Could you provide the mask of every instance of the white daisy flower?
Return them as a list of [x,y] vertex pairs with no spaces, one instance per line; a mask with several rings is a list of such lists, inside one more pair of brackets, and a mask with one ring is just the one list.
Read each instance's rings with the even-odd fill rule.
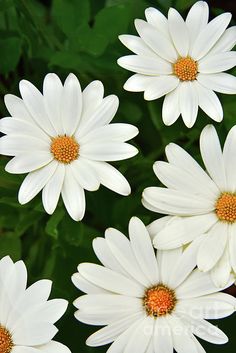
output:
[[147,21],[135,19],[135,27],[140,37],[129,35],[120,35],[120,40],[125,46],[136,54],[122,57],[118,60],[118,64],[124,68],[137,73],[128,79],[124,86],[127,91],[138,92],[144,91],[144,99],[149,100],[157,99],[165,95],[162,111],[163,120],[166,125],[172,125],[181,114],[185,125],[190,128],[194,125],[198,111],[198,106],[215,121],[220,122],[223,118],[222,106],[214,91],[229,94],[236,94],[236,77],[223,72],[235,66],[236,62],[236,53],[231,51],[236,43],[236,26],[226,29],[231,19],[231,13],[221,14],[208,23],[209,9],[207,3],[203,1],[198,1],[191,8],[185,21],[175,9],[169,8],[168,19],[156,9],[151,7],[146,9],[145,13]]
[[206,168],[206,173],[193,158],[178,145],[171,143],[166,148],[166,154],[168,162],[156,162],[153,167],[156,175],[167,188],[157,187],[146,188],[143,193],[143,206],[155,212],[171,215],[161,220],[166,226],[159,232],[159,219],[149,226],[149,230],[154,238],[154,246],[160,249],[173,249],[201,238],[201,244],[198,251],[197,260],[198,267],[202,272],[210,271],[214,283],[219,286],[224,286],[230,276],[231,268],[236,274],[236,145],[236,125],[231,129],[226,139],[223,152],[215,129],[211,124],[203,129],[200,139],[201,154]]
[[[101,325],[106,326],[90,336],[86,342],[88,346],[101,346],[114,342],[106,352],[111,353],[122,352],[126,353],[135,352],[140,353],[173,352],[173,348],[178,352],[204,353],[205,351],[195,336],[216,344],[224,344],[229,340],[220,329],[204,320],[226,317],[235,311],[236,299],[227,294],[217,293],[220,289],[215,287],[208,273],[202,273],[195,268],[197,250],[200,242],[192,244],[183,252],[181,248],[168,251],[158,251],[156,259],[149,234],[143,223],[134,216],[129,223],[129,240],[118,230],[110,228],[105,231],[105,238],[96,238],[93,243],[94,251],[103,266],[90,263],[83,263],[78,266],[78,272],[72,276],[72,280],[76,287],[87,294],[82,296],[75,300],[74,304],[78,309],[74,316],[81,322],[92,325]],[[234,283],[231,277],[227,285]]]
[[132,125],[119,123],[109,124],[117,111],[119,102],[117,96],[111,95],[104,98],[104,87],[100,81],[93,81],[81,92],[80,84],[75,75],[71,74],[67,77],[63,86],[57,75],[50,73],[45,77],[43,87],[43,95],[29,82],[23,79],[20,83],[20,90],[23,100],[11,94],[5,96],[5,103],[12,117],[0,119],[0,130],[7,135],[0,139],[0,153],[10,156],[15,156],[6,166],[6,171],[13,173],[29,173],[24,180],[20,188],[18,197],[21,204],[25,204],[31,200],[42,190],[42,199],[44,207],[47,213],[52,214],[56,207],[61,193],[67,211],[74,220],[82,220],[85,210],[85,200],[84,189],[91,191],[97,190],[101,184],[122,195],[128,195],[130,191],[129,183],[118,170],[106,162],[126,159],[136,155],[138,151],[135,147],[124,142],[138,135],[138,129]]
[[51,290],[52,281],[46,280],[41,280],[34,283],[30,287],[26,288],[27,282],[27,271],[23,261],[13,262],[8,255],[0,260],[0,353],[71,353],[67,347],[60,343],[52,340],[58,331],[54,323],[59,320],[66,310],[67,306],[67,301],[63,299],[58,299],[48,300]]

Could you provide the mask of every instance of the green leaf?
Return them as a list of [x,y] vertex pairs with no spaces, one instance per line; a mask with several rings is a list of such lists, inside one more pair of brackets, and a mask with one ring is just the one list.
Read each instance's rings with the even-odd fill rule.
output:
[[21,254],[21,243],[20,239],[13,234],[6,234],[2,233],[4,234],[0,234],[0,258],[1,258],[7,255],[11,256],[14,260],[18,260],[20,258]]
[[0,61],[0,73],[5,74],[6,74],[15,69],[20,59],[21,53],[21,39],[17,37],[11,37],[3,39],[0,39],[0,49],[1,57],[6,59]]
[[175,5],[176,9],[180,11],[183,11],[191,7],[196,1],[194,0],[176,0]]
[[60,208],[58,208],[49,219],[46,225],[45,229],[46,233],[56,239],[58,238],[58,227],[65,214],[64,209]]

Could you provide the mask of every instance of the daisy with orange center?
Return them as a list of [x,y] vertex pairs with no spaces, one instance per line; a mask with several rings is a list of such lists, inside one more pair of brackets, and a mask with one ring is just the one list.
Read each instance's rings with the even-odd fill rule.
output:
[[[225,286],[232,270],[236,275],[236,167],[235,163],[236,145],[236,125],[231,129],[227,137],[222,151],[218,136],[213,126],[209,125],[203,129],[200,139],[200,146],[202,158],[205,165],[206,171],[186,152],[179,146],[172,143],[166,147],[167,162],[156,162],[153,167],[156,175],[167,188],[157,187],[146,188],[143,193],[143,205],[151,210],[168,216],[154,222],[148,227],[154,238],[154,245],[157,249],[168,250],[197,241],[201,237],[201,243],[197,256],[197,264],[200,270],[205,272],[210,271],[214,283],[219,286]],[[158,233],[158,226],[159,222],[165,222],[165,228]]]
[[78,80],[72,73],[67,77],[64,86],[57,75],[51,73],[45,76],[43,87],[43,95],[29,82],[23,79],[20,83],[20,90],[22,99],[12,95],[5,95],[5,103],[12,117],[0,119],[0,131],[7,135],[0,139],[0,153],[9,156],[14,156],[5,167],[6,171],[17,174],[28,173],[19,190],[18,198],[20,203],[24,204],[30,201],[42,190],[42,200],[45,211],[49,214],[54,213],[61,195],[66,208],[70,216],[76,221],[80,220],[84,217],[86,204],[84,190],[93,191],[97,190],[101,184],[122,195],[128,195],[131,191],[129,183],[120,172],[107,162],[127,159],[137,154],[138,150],[133,146],[125,142],[137,135],[138,129],[132,125],[123,123],[109,124],[113,118],[118,108],[118,98],[114,95],[104,97],[104,87],[100,81],[93,81],[82,91]]
[[12,337],[8,330],[2,326],[0,326],[0,352],[3,353],[10,353],[13,347],[13,344]]
[[[150,236],[142,221],[133,216],[129,224],[129,239],[116,229],[108,228],[105,233],[105,238],[96,238],[93,242],[93,248],[102,265],[83,263],[78,266],[78,272],[72,276],[73,283],[80,290],[86,293],[75,300],[74,304],[77,309],[74,316],[82,323],[105,326],[90,336],[86,342],[89,347],[100,346],[112,343],[106,353],[121,352],[127,353],[132,352],[146,353],[161,352],[184,352],[187,346],[190,353],[198,353],[205,350],[194,336],[200,337],[207,341],[218,344],[226,343],[228,339],[222,331],[205,320],[226,317],[235,311],[236,299],[224,293],[216,293],[223,288],[217,288],[213,283],[209,274],[205,274],[195,269],[198,249],[201,243],[200,239],[183,251],[181,247],[171,251],[159,251],[155,254]],[[233,275],[225,286],[229,286],[234,280]],[[164,227],[159,226],[159,232]]]
[[167,19],[158,9],[150,7],[145,10],[146,20],[136,19],[135,26],[139,36],[129,35],[123,35],[119,36],[120,41],[135,54],[122,57],[118,59],[118,64],[122,67],[135,73],[124,83],[124,89],[133,92],[144,92],[144,99],[149,101],[165,96],[162,111],[163,124],[172,125],[181,115],[186,126],[190,128],[195,124],[199,107],[212,119],[219,122],[223,119],[223,112],[221,104],[214,91],[229,94],[236,94],[236,77],[223,73],[236,65],[236,53],[231,51],[236,43],[236,26],[227,29],[231,19],[231,13],[223,13],[209,22],[209,8],[207,2],[198,1],[191,7],[185,21],[175,8],[169,8]]

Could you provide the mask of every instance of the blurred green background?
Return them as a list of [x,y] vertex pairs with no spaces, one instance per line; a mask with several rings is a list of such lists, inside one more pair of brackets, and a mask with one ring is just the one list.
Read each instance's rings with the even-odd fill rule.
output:
[[[71,274],[75,272],[77,264],[84,261],[97,261],[92,250],[92,240],[97,236],[102,236],[106,227],[114,227],[126,233],[129,219],[134,215],[141,217],[146,224],[159,216],[144,209],[140,201],[144,187],[158,184],[151,167],[156,159],[164,159],[164,147],[171,141],[180,144],[200,161],[198,142],[200,132],[205,125],[212,122],[203,112],[199,112],[197,124],[189,131],[180,120],[170,127],[165,127],[161,119],[162,99],[151,102],[144,101],[141,93],[125,92],[122,87],[125,81],[131,74],[117,65],[116,60],[121,56],[129,53],[118,40],[117,35],[126,33],[135,34],[133,22],[135,18],[144,18],[144,9],[150,6],[156,7],[167,13],[169,6],[174,6],[184,15],[195,1],[189,0],[72,0],[37,1],[24,0],[0,0],[0,111],[1,117],[8,116],[2,97],[7,93],[19,95],[18,84],[21,79],[28,79],[41,89],[44,76],[49,72],[55,72],[64,80],[68,73],[73,72],[78,76],[83,88],[95,78],[104,82],[106,95],[113,93],[120,97],[120,106],[114,122],[130,122],[139,128],[140,133],[133,143],[139,148],[140,154],[131,160],[114,163],[127,178],[131,184],[133,193],[128,197],[122,197],[102,187],[96,192],[87,192],[87,212],[82,222],[77,223],[70,219],[61,203],[52,216],[48,216],[43,209],[39,195],[27,205],[19,206],[17,199],[17,193],[24,176],[8,174],[3,170],[8,158],[0,156],[0,257],[9,254],[16,260],[22,258],[27,264],[30,283],[41,278],[51,278],[54,283],[52,295],[66,298],[72,302],[79,294],[70,281]],[[60,332],[56,338],[70,347],[73,353],[98,352],[105,352],[108,347],[90,348],[85,346],[85,338],[97,328],[78,323],[73,316],[74,308],[71,303],[65,316],[58,324]],[[223,141],[228,131],[235,123],[235,111],[236,105],[234,96],[220,96],[224,110],[224,121],[216,126],[219,134]],[[223,346],[216,346],[202,343],[208,352],[232,352],[236,344],[235,326],[236,316],[219,321],[219,325],[230,338],[230,344]],[[211,1],[211,17],[227,10],[234,11],[235,3],[228,1]]]

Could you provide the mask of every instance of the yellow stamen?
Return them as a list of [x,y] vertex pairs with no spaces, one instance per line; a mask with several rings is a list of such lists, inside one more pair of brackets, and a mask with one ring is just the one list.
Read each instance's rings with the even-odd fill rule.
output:
[[13,347],[13,342],[12,337],[8,330],[2,326],[0,326],[0,353],[10,353]]
[[182,57],[178,59],[174,65],[173,63],[173,73],[182,81],[191,81],[195,80],[198,72],[198,65],[196,61],[195,61],[190,57]]
[[145,295],[143,299],[143,303],[145,308],[148,315],[156,317],[163,316],[167,315],[167,314],[172,312],[176,304],[176,297],[174,291],[164,285],[160,284],[159,285],[149,288],[145,293]]
[[236,220],[236,194],[226,192],[221,194],[216,203],[215,210],[217,217],[218,215],[219,220],[224,221],[230,223],[234,223]]
[[63,136],[59,136],[55,138],[52,139],[51,146],[50,150],[53,155],[55,159],[62,163],[67,164],[68,164],[77,159],[79,155],[79,144],[75,141],[74,137],[66,136],[67,135]]

